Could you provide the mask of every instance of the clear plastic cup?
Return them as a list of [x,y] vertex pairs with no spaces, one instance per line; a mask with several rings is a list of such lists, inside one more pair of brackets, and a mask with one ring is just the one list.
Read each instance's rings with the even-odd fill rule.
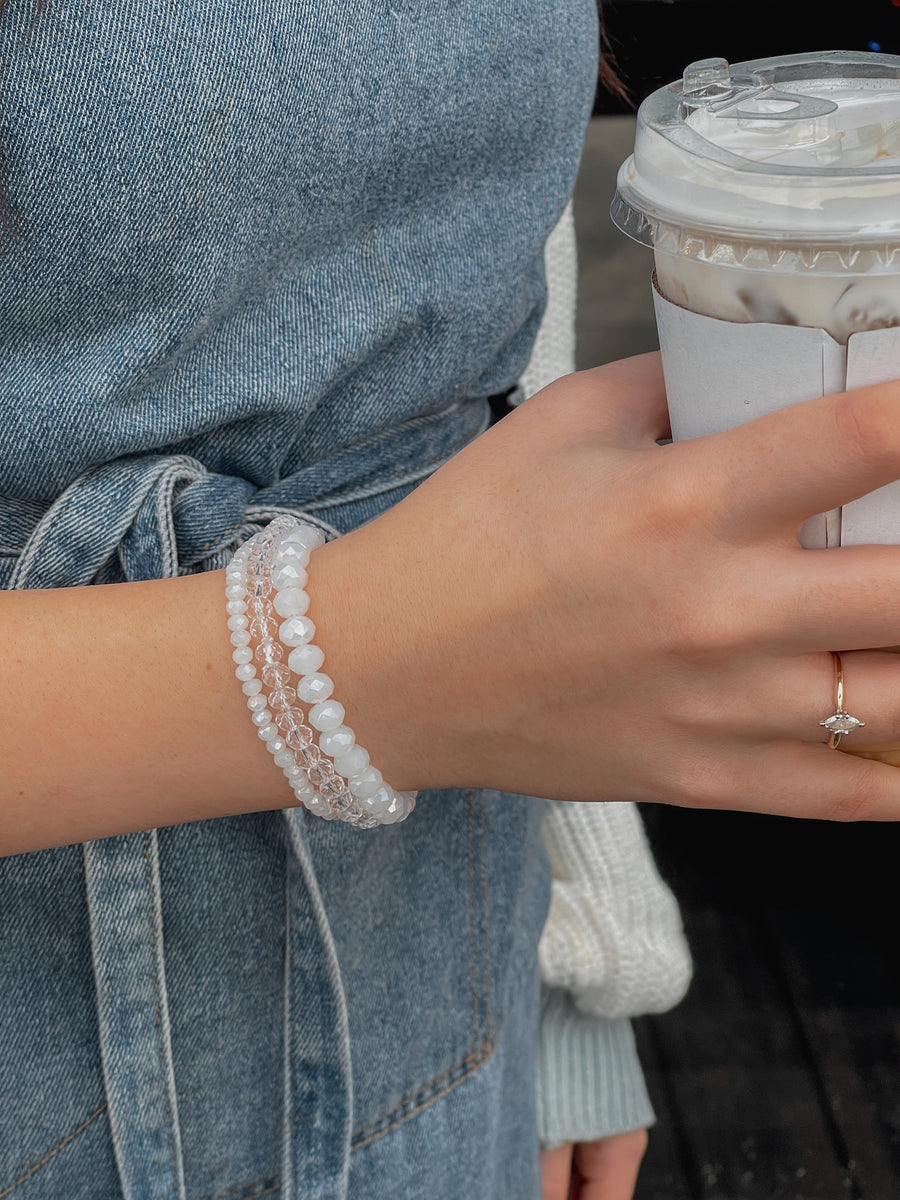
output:
[[688,65],[681,80],[653,93],[639,109],[634,154],[622,166],[611,211],[614,222],[629,236],[653,248],[658,288],[666,298],[692,311],[730,321],[801,325],[824,329],[841,344],[854,332],[900,325],[900,58],[878,53],[824,52],[752,61],[731,66],[723,59],[709,59]]
[[[639,108],[634,154],[621,167],[611,213],[615,224],[631,238],[653,248],[657,288],[666,299],[690,311],[729,322],[758,322],[819,328],[843,345],[856,333],[900,326],[900,56],[837,51],[778,57],[730,65],[724,59],[708,59],[688,65],[681,80],[652,94]],[[840,749],[900,766],[900,742],[872,745],[842,741]]]

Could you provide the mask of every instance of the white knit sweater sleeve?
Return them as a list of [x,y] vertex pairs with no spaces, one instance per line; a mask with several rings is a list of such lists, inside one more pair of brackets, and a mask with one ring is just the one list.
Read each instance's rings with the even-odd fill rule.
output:
[[[688,986],[692,968],[676,902],[658,875],[636,806],[628,803],[577,804],[556,802],[547,805],[542,831],[553,875],[550,911],[539,949],[543,996],[536,1079],[539,1129],[542,1145],[551,1146],[566,1141],[587,1141],[651,1124],[654,1115],[645,1090],[628,1016],[660,1011],[677,1003]],[[545,258],[548,288],[547,308],[528,367],[520,383],[523,399],[574,369],[574,335],[576,258],[574,224],[570,205],[548,241]]]

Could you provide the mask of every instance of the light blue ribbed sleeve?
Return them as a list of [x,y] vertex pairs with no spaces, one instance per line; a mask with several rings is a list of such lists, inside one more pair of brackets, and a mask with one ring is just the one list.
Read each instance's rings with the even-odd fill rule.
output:
[[655,1119],[642,1074],[630,1021],[626,1018],[603,1019],[582,1014],[565,991],[542,987],[542,1008],[537,1059],[536,1094],[540,1146],[550,1148],[565,1142],[587,1142],[613,1134],[650,1126]]

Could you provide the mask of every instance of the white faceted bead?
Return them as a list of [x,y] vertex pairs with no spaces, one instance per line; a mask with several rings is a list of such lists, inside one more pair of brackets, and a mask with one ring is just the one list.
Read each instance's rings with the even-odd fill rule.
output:
[[309,596],[302,588],[289,587],[276,593],[273,604],[276,612],[282,617],[301,616],[307,612],[309,605]]
[[375,793],[384,783],[382,773],[376,768],[370,765],[360,772],[352,775],[348,781],[348,788],[355,797],[362,799]]
[[253,651],[247,646],[240,646],[235,649],[232,654],[233,661],[238,665],[251,664],[253,657]]
[[237,631],[246,629],[249,624],[249,618],[245,615],[235,615],[228,618],[227,626],[230,631]]
[[314,673],[305,676],[298,681],[296,689],[298,697],[304,702],[310,704],[315,704],[327,699],[332,695],[334,688],[333,680],[327,674],[321,673]]
[[309,712],[309,723],[318,731],[325,732],[336,728],[343,723],[345,715],[344,707],[339,702],[332,699],[328,699],[313,706]]
[[288,749],[278,751],[274,752],[273,761],[278,767],[283,768],[288,766],[293,761],[293,757]]
[[275,565],[279,566],[284,562],[291,562],[303,568],[307,567],[309,560],[309,552],[304,546],[294,542],[287,542],[282,537],[275,555]]
[[241,582],[226,584],[225,593],[226,597],[229,601],[235,599],[243,599],[246,590]]
[[277,737],[279,733],[277,726],[271,723],[262,726],[258,730],[258,734],[261,739],[267,742]]
[[392,802],[384,812],[381,817],[382,824],[388,825],[396,823],[404,819],[408,814],[410,810],[408,806],[398,793],[394,793]]
[[279,591],[296,588],[300,589],[304,588],[308,580],[308,576],[306,570],[298,564],[290,561],[286,561],[274,569],[271,577],[273,586]]
[[261,711],[267,707],[267,700],[265,696],[261,694],[261,688],[260,691],[250,696],[247,701],[247,707],[252,712],[257,712]]
[[248,662],[240,664],[235,671],[236,678],[242,682],[245,683],[253,679],[256,675],[256,669],[252,662]]
[[263,708],[256,711],[252,712],[251,719],[257,727],[261,727],[272,722],[272,712],[267,708]]
[[226,581],[226,587],[238,585],[243,586],[243,571],[232,563],[226,570],[225,583]]
[[286,647],[299,647],[310,642],[315,633],[315,625],[307,616],[293,616],[282,622],[279,628],[279,638]]
[[381,823],[393,823],[384,819],[395,800],[395,794],[388,784],[383,784],[371,795],[361,799],[360,806],[366,814],[376,819]]
[[317,796],[316,791],[305,776],[292,784],[294,792],[298,799],[307,802]]
[[281,537],[282,543],[286,545],[297,545],[305,547],[309,552],[324,544],[325,540],[322,534],[311,525],[300,524]]
[[257,678],[252,678],[242,683],[242,690],[246,696],[256,696],[262,689],[262,682]]
[[230,637],[231,644],[236,647],[248,645],[251,640],[250,634],[245,630],[236,630],[231,632]]
[[309,643],[293,649],[288,658],[288,664],[291,670],[302,676],[309,675],[318,671],[324,663],[324,653],[321,648],[313,644]]
[[245,601],[235,599],[227,601],[226,610],[229,615],[239,615],[245,613],[247,606]]
[[302,777],[305,780],[306,774],[302,766],[294,760],[282,769],[285,776],[293,786],[294,782]]
[[346,778],[357,774],[369,765],[369,754],[362,746],[353,745],[350,749],[334,758],[334,765],[339,774]]
[[351,728],[345,725],[340,725],[336,729],[322,733],[319,739],[319,746],[323,753],[333,758],[345,753],[355,744],[355,736]]

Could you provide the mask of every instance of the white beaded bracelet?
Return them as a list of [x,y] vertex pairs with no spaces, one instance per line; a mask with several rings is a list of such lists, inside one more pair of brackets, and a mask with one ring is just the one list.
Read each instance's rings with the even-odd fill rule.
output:
[[[416,792],[397,792],[387,784],[344,720],[344,707],[332,698],[334,683],[322,670],[325,653],[311,641],[316,629],[308,617],[309,597],[305,590],[310,554],[324,542],[318,530],[289,517],[279,517],[238,550],[226,573],[226,599],[236,672],[259,735],[288,779],[299,803],[327,819],[339,818],[364,829],[405,819],[415,806]],[[292,673],[300,677],[295,687],[290,686]],[[311,705],[307,716],[299,702]],[[287,667],[282,661],[287,648]],[[258,680],[256,662],[263,678]]]

